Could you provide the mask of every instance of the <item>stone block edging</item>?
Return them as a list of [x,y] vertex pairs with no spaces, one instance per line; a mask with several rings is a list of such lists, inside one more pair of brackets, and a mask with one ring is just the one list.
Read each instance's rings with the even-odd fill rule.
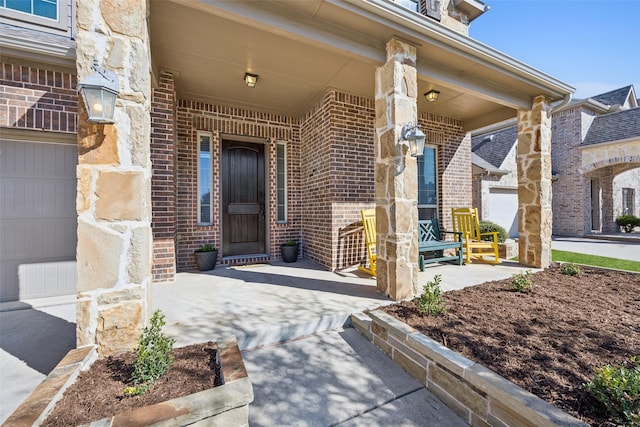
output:
[[[201,392],[125,412],[90,423],[89,426],[101,426],[124,425],[134,427],[138,426],[167,425],[176,426],[201,424],[211,426],[248,426],[248,406],[253,400],[253,390],[235,337],[226,337],[217,340],[218,352],[224,384]],[[64,392],[75,380],[81,371],[88,369],[97,358],[97,346],[91,345],[71,350],[45,379],[10,416],[2,426],[39,426],[61,398]]]
[[548,426],[573,427],[587,427],[588,425],[484,367],[445,347],[383,311],[376,310],[366,313],[352,314],[352,326],[390,357],[468,423],[472,426],[487,426],[504,427],[509,426],[544,427]]

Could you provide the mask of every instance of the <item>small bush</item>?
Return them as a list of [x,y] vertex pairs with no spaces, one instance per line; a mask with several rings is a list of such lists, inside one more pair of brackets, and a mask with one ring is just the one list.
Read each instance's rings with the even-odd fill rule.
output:
[[609,415],[614,422],[634,426],[640,426],[640,355],[631,357],[631,361],[625,366],[615,366],[607,365],[595,369],[594,375],[589,383],[584,384],[587,391],[596,399],[603,404]]
[[513,275],[512,286],[515,291],[523,293],[531,291],[532,281],[531,276],[531,272],[529,269],[525,272]]
[[423,293],[418,297],[415,300],[416,305],[423,314],[437,317],[438,316],[446,312],[446,309],[441,294],[441,274],[434,275],[433,281],[429,281],[423,288]]
[[580,276],[582,272],[581,268],[579,265],[572,263],[563,263],[561,266],[561,274],[565,275],[576,276]]
[[622,215],[618,217],[617,216],[616,221],[617,225],[621,227],[626,233],[631,233],[634,229],[636,227],[640,226],[640,218],[633,215]]
[[[497,224],[490,221],[480,221],[479,224],[481,233],[496,232],[498,233],[498,243],[504,243],[507,238],[508,238],[508,234],[505,229],[501,226]],[[493,236],[483,236],[481,240],[487,240],[491,241]]]
[[134,385],[125,389],[124,393],[130,395],[144,394],[150,389],[154,382],[165,374],[168,370],[174,358],[171,352],[175,340],[167,337],[161,330],[165,323],[163,314],[158,309],[151,318],[149,326],[145,327],[138,341],[138,346],[135,350],[136,356],[133,363],[134,371],[131,378]]

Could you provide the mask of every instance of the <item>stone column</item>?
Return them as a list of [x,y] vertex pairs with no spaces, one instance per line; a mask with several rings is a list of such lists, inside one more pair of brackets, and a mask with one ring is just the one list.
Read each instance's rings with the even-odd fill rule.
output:
[[92,73],[91,66],[94,56],[104,65],[118,74],[120,87],[115,114],[115,125],[89,124],[83,101],[79,100],[78,146],[79,160],[77,170],[78,185],[77,202],[78,224],[77,268],[78,274],[77,345],[97,344],[101,356],[120,353],[134,347],[149,315],[150,301],[151,254],[150,145],[150,59],[147,23],[147,2],[143,0],[76,0],[78,31],[76,42],[78,82]]
[[532,109],[528,111],[518,110],[518,132],[517,155],[518,190],[519,262],[524,265],[539,268],[547,268],[551,263],[552,203],[551,168],[551,114],[549,100],[542,96],[537,96],[533,102]]
[[417,91],[416,48],[396,39],[391,39],[387,44],[387,62],[377,69],[375,104],[376,115],[375,150],[375,190],[377,233],[377,258],[376,265],[378,290],[396,300],[400,300],[413,297],[417,290],[417,225],[418,221],[417,206],[417,170],[415,158],[410,156],[407,142],[400,139],[403,125],[417,122]]

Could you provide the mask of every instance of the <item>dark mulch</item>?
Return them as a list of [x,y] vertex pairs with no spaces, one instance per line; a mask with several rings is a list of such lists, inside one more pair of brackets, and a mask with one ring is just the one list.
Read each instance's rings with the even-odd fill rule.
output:
[[217,363],[217,349],[214,341],[173,349],[174,359],[167,374],[155,382],[151,390],[142,396],[123,396],[123,390],[130,384],[128,381],[133,370],[132,365],[135,355],[131,352],[98,360],[86,372],[82,372],[76,381],[65,393],[43,425],[48,426],[75,426],[115,415],[117,413],[162,402],[171,399],[184,396],[211,388],[219,384],[219,367]]
[[594,367],[627,362],[630,356],[640,354],[640,274],[584,267],[582,276],[574,277],[561,274],[559,268],[555,267],[532,275],[533,291],[525,294],[512,291],[512,278],[443,293],[447,313],[438,318],[422,316],[413,302],[404,302],[381,309],[466,357],[481,364],[559,408],[594,426],[611,426],[604,414],[599,411],[599,404],[585,392],[582,384],[589,381]]

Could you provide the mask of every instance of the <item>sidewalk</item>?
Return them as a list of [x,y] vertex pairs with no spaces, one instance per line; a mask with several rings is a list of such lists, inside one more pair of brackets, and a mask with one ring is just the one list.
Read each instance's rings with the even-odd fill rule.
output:
[[552,244],[553,249],[614,258],[636,261],[640,262],[640,236],[623,240],[609,240],[609,237],[619,237],[617,236],[603,236],[608,238],[604,239],[602,236],[594,237],[581,238],[573,237],[563,237],[557,236],[553,237]]

